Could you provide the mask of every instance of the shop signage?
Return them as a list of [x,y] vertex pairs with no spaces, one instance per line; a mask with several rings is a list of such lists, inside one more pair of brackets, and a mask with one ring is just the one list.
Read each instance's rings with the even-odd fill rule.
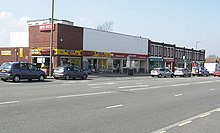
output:
[[162,62],[164,60],[162,58],[154,57],[150,57],[149,60],[152,61]]
[[174,62],[174,59],[164,59],[165,62]]
[[32,49],[31,52],[32,55],[37,55],[41,54],[40,51],[40,49]]
[[[40,51],[41,55],[50,55],[50,49],[43,49]],[[52,53],[53,55],[55,52],[55,50],[53,50]]]
[[147,59],[148,56],[146,55],[134,54],[130,54],[116,53],[112,53],[114,58],[127,58],[129,55],[130,58],[143,59]]
[[1,51],[1,55],[8,56],[12,55],[11,54],[11,51],[7,50],[9,51]]
[[[40,25],[39,28],[40,31],[51,31],[52,27],[52,24],[43,24],[45,25]],[[53,30],[55,30],[55,24],[53,27]]]
[[93,51],[86,51],[82,50],[80,53],[80,55],[85,56],[94,56],[95,54],[95,52]]

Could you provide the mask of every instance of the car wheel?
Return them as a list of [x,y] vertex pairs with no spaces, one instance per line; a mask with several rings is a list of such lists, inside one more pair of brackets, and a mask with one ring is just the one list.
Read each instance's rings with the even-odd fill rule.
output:
[[65,80],[69,80],[70,79],[70,75],[66,75],[65,78]]
[[19,82],[20,80],[20,76],[19,75],[15,75],[13,78],[13,82]]
[[162,74],[159,74],[158,77],[161,78],[162,76]]
[[171,78],[175,77],[173,76],[175,75],[171,74]]
[[82,79],[87,79],[88,76],[85,74],[82,76]]
[[40,75],[38,79],[39,81],[43,82],[45,78],[44,75]]

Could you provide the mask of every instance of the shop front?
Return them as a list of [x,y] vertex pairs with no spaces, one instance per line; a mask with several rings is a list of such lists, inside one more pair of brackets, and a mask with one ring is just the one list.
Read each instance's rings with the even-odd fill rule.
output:
[[163,61],[162,57],[149,57],[149,70],[152,70],[154,68],[163,67]]
[[172,71],[174,71],[174,64],[175,60],[170,58],[164,58],[164,67],[168,68]]
[[113,63],[111,57],[111,53],[107,52],[87,51],[89,50],[81,50],[80,53],[81,56],[83,56],[83,69],[86,71],[93,73],[112,73],[113,69],[112,71]]
[[147,60],[148,56],[146,55],[134,54],[118,53],[112,53],[113,65],[113,73],[121,73],[119,74],[125,73],[123,74],[127,73],[128,68],[130,68],[134,70],[134,73],[146,73],[148,71],[147,66],[148,62]]

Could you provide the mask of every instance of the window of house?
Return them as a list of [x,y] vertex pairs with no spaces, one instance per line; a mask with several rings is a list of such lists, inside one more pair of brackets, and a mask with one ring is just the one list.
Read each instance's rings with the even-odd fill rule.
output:
[[158,56],[158,46],[155,46],[155,56]]
[[164,53],[164,57],[167,57],[167,48],[165,46]]
[[151,45],[151,54],[150,52],[151,56],[154,56],[154,45]]

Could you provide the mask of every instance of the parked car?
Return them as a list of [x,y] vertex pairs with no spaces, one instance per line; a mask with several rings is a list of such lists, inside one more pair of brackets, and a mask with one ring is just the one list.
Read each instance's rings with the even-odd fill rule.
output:
[[37,67],[36,65],[30,63],[20,62],[4,62],[0,67],[0,76],[1,80],[5,81],[9,80],[13,80],[15,82],[19,82],[21,78],[22,79],[29,79],[27,80],[38,79],[40,81],[45,81],[43,80],[47,77],[46,73],[38,68]]
[[216,71],[212,74],[216,77],[216,76],[220,77],[220,70]]
[[198,67],[193,67],[192,69],[192,73],[191,71],[192,76],[197,76],[195,75],[200,76],[209,76],[209,73],[207,69],[203,66],[196,66]]
[[58,66],[60,67],[56,67],[53,72],[53,77],[56,79],[64,79],[68,80],[72,78],[72,79],[79,78],[83,79],[87,79],[88,75],[88,73],[84,71],[83,72],[80,68],[72,66]]
[[174,75],[172,71],[167,68],[153,68],[155,69],[151,70],[151,76],[153,77],[157,76],[158,77],[173,77]]
[[177,77],[175,76],[186,77],[191,77],[191,71],[189,69],[185,68],[177,68],[174,72],[174,76]]

